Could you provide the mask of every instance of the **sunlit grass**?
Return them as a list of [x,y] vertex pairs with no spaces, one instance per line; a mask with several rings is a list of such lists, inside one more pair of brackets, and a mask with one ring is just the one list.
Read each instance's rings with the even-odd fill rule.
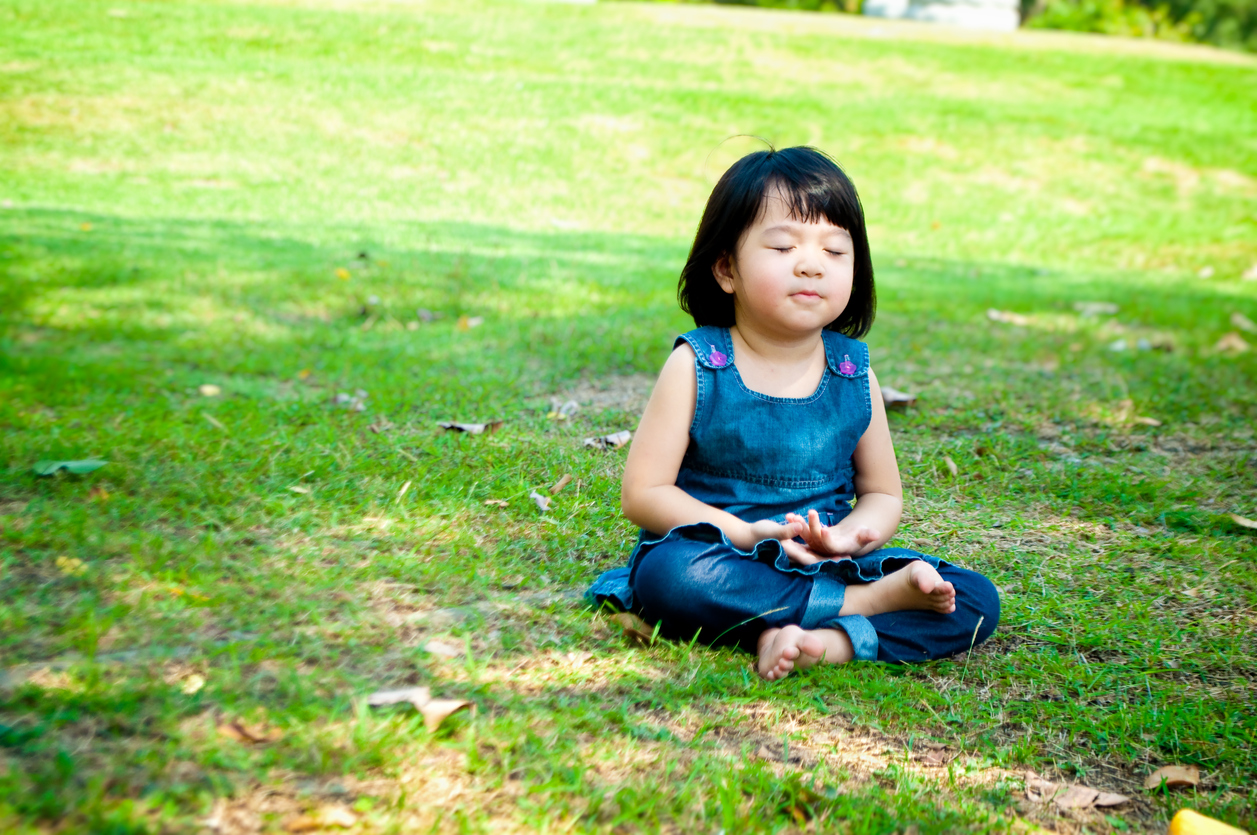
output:
[[[399,2],[0,2],[0,537],[0,829],[189,830],[205,819],[270,830],[329,803],[353,810],[363,831],[796,831],[1008,831],[1036,822],[1067,831],[1157,828],[1184,803],[1252,828],[1256,766],[1253,540],[1228,514],[1256,518],[1254,354],[1218,346],[1240,313],[1257,320],[1257,284],[1238,278],[1257,262],[1257,117],[1248,105],[1257,63],[1204,49],[1028,33],[1014,38],[850,18],[671,5]],[[898,541],[987,572],[1003,590],[1003,625],[974,655],[912,668],[853,665],[761,684],[738,651],[672,644],[634,645],[572,597],[601,570],[623,563],[635,534],[616,505],[623,452],[592,452],[583,438],[633,427],[651,378],[686,319],[675,307],[675,279],[708,191],[724,165],[756,144],[736,133],[823,146],[853,173],[870,219],[881,308],[870,342],[880,379],[921,398],[892,422],[910,504]],[[1025,769],[1133,795],[1126,807],[1074,817],[1023,800]],[[417,685],[478,705],[431,735],[407,708],[370,712],[360,700],[376,688]],[[1148,771],[1173,761],[1202,767],[1200,791],[1163,797],[1140,788]],[[35,478],[34,460],[95,455],[111,462],[89,477]],[[216,731],[235,715],[281,729],[282,741],[250,748]],[[435,422],[506,420],[495,435],[455,436]],[[586,403],[570,421],[547,419],[552,396]],[[545,515],[527,496],[573,475]],[[1118,314],[1084,315],[1075,302],[1113,302]],[[453,660],[423,650],[431,639],[465,650]],[[334,401],[363,389],[363,412]]]

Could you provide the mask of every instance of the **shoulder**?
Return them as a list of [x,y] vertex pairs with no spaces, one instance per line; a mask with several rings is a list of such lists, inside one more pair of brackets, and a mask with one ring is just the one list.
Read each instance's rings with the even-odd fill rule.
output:
[[678,341],[673,350],[665,362],[655,387],[657,392],[661,389],[695,389],[695,364],[696,354],[694,349],[688,342]]

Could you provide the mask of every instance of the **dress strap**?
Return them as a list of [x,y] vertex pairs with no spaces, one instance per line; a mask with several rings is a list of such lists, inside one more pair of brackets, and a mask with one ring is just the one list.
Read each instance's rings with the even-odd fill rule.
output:
[[678,336],[674,342],[674,348],[683,342],[688,343],[695,353],[700,363],[708,369],[719,370],[733,365],[733,349],[729,329],[716,326],[704,326]]
[[825,330],[822,334],[828,366],[833,374],[845,377],[857,377],[867,375],[870,363],[867,345],[838,332]]

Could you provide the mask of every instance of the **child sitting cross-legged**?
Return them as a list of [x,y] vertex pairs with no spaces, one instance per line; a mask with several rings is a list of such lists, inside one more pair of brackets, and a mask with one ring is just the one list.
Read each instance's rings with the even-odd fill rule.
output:
[[843,663],[854,659],[911,662],[950,656],[986,639],[998,625],[999,598],[991,581],[977,573],[907,549],[884,547],[896,530],[902,509],[901,484],[882,398],[862,338],[872,325],[875,303],[873,271],[861,205],[852,182],[830,158],[809,147],[750,153],[726,171],[710,196],[680,282],[679,301],[698,327],[678,337],[657,381],[628,455],[622,486],[622,511],[643,530],[627,567],[604,573],[589,591],[593,599],[642,614],[667,637],[739,644],[758,653],[758,674],[771,681],[819,662]]

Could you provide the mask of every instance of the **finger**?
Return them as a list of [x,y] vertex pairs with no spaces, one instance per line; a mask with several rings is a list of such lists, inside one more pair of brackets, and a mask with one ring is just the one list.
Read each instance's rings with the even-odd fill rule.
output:
[[816,510],[809,510],[808,515],[808,525],[810,533],[809,542],[823,543],[825,539],[824,533],[825,529],[820,521],[819,514]]
[[782,542],[782,546],[789,559],[796,564],[803,565],[810,565],[820,561],[820,558],[805,546],[791,540],[786,540]]
[[789,540],[801,534],[805,529],[805,525],[801,518],[796,516],[792,521],[787,515],[787,523],[781,526],[781,535],[776,538],[783,540]]
[[880,538],[880,532],[875,529],[864,527],[857,533],[857,537],[864,545],[875,541]]

